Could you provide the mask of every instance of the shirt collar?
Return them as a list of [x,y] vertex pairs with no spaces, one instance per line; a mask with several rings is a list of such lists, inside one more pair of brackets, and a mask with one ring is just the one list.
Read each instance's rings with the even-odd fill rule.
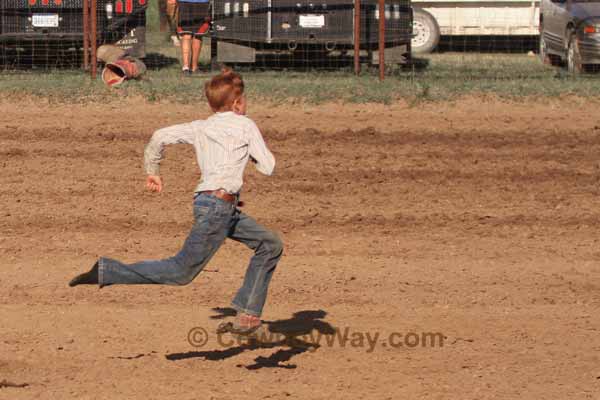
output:
[[233,111],[226,111],[224,112],[217,112],[213,115],[218,116],[227,116],[235,114]]

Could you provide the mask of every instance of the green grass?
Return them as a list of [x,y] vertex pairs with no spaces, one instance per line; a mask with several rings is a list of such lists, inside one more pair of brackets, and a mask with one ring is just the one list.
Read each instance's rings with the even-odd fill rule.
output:
[[[536,57],[519,54],[444,53],[427,56],[428,64],[426,68],[391,72],[383,83],[378,80],[376,70],[366,68],[360,76],[354,76],[348,68],[338,72],[326,71],[260,71],[249,69],[243,71],[250,97],[273,103],[290,102],[319,103],[333,101],[348,103],[388,103],[403,99],[411,102],[449,100],[468,95],[492,95],[513,99],[522,99],[533,96],[552,97],[567,95],[594,97],[600,93],[600,75],[593,74],[576,77],[568,76],[562,69],[543,66]],[[88,75],[79,70],[31,71],[16,71],[0,72],[0,97],[36,96],[62,102],[103,101],[117,100],[124,97],[141,96],[151,101],[157,101],[167,99],[183,103],[204,102],[202,87],[207,76],[188,78],[181,77],[178,62],[167,67],[150,69],[141,80],[126,82],[120,89],[107,89],[99,80],[92,82]],[[168,34],[158,31],[157,1],[152,1],[148,14],[147,51],[177,60],[179,51],[168,43]],[[202,58],[204,63],[208,63],[209,47],[205,46]]]
[[[244,71],[249,97],[277,103],[284,102],[299,102],[318,103],[332,101],[355,103],[387,103],[402,99],[412,101],[450,100],[467,95],[491,94],[501,97],[515,99],[533,96],[552,97],[570,94],[586,97],[596,97],[600,91],[600,77],[596,75],[570,77],[560,69],[543,66],[534,56],[499,54],[488,55],[466,54],[440,54],[430,56],[428,66],[421,71],[393,71],[383,83],[379,82],[374,71],[368,71],[359,76],[346,72]],[[73,102],[117,99],[132,96],[141,96],[151,101],[167,99],[184,103],[203,101],[202,85],[206,77],[182,78],[177,64],[166,68],[148,71],[142,80],[128,82],[119,89],[107,89],[100,81],[92,82],[88,75],[76,70],[13,72],[0,73],[0,97],[36,96],[63,102]]]

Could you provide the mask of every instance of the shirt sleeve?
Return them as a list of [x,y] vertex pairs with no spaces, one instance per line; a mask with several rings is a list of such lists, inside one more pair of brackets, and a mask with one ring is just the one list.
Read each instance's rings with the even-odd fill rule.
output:
[[151,139],[145,148],[144,157],[144,166],[145,172],[149,175],[159,175],[160,170],[159,169],[160,163],[163,157],[164,146],[170,144],[192,144],[195,136],[192,122],[183,124],[176,125],[155,131]]
[[258,171],[266,175],[272,175],[275,165],[275,159],[273,155],[268,149],[260,131],[254,122],[250,120],[250,123],[247,132],[249,136],[249,155],[253,160]]

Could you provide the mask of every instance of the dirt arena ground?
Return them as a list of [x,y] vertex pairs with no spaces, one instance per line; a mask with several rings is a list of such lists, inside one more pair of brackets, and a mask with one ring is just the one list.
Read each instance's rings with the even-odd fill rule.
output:
[[[237,344],[216,337],[214,330],[239,285],[251,252],[237,243],[227,243],[193,284],[183,287],[127,286],[68,288],[67,281],[103,255],[130,261],[164,257],[176,253],[191,225],[191,193],[199,176],[191,147],[169,147],[163,167],[166,189],[160,196],[144,192],[141,164],[144,144],[158,127],[208,115],[204,110],[173,104],[43,105],[30,101],[0,103],[0,206],[0,399],[422,399],[600,399],[600,124],[599,103],[569,98],[549,103],[509,103],[487,98],[473,98],[445,104],[274,106],[253,104],[251,111],[278,160],[275,176],[268,178],[249,168],[244,196],[246,212],[282,234],[286,252],[273,281],[264,319],[299,340],[264,346]],[[331,339],[335,327],[355,340],[351,343],[322,341],[320,346],[305,345],[309,332]],[[209,341],[202,347],[189,344],[188,333],[195,327],[206,329]],[[424,333],[443,333],[443,345],[410,345]],[[367,336],[378,339],[372,347],[364,340]]]

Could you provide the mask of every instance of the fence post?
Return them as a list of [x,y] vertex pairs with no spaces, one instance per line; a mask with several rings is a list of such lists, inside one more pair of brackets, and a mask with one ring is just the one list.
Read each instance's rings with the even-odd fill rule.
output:
[[83,32],[83,66],[86,71],[89,66],[89,56],[88,52],[89,48],[89,0],[83,0],[83,22],[82,26]]
[[91,17],[91,36],[90,40],[91,44],[91,75],[92,79],[96,79],[97,75],[97,52],[96,54],[97,46],[97,0],[91,0],[91,11],[90,9]]
[[361,0],[355,0],[354,3],[354,66],[355,74],[360,74],[360,52],[361,30]]
[[379,27],[378,31],[379,35],[379,78],[382,82],[385,78],[385,17],[385,0],[379,0]]

